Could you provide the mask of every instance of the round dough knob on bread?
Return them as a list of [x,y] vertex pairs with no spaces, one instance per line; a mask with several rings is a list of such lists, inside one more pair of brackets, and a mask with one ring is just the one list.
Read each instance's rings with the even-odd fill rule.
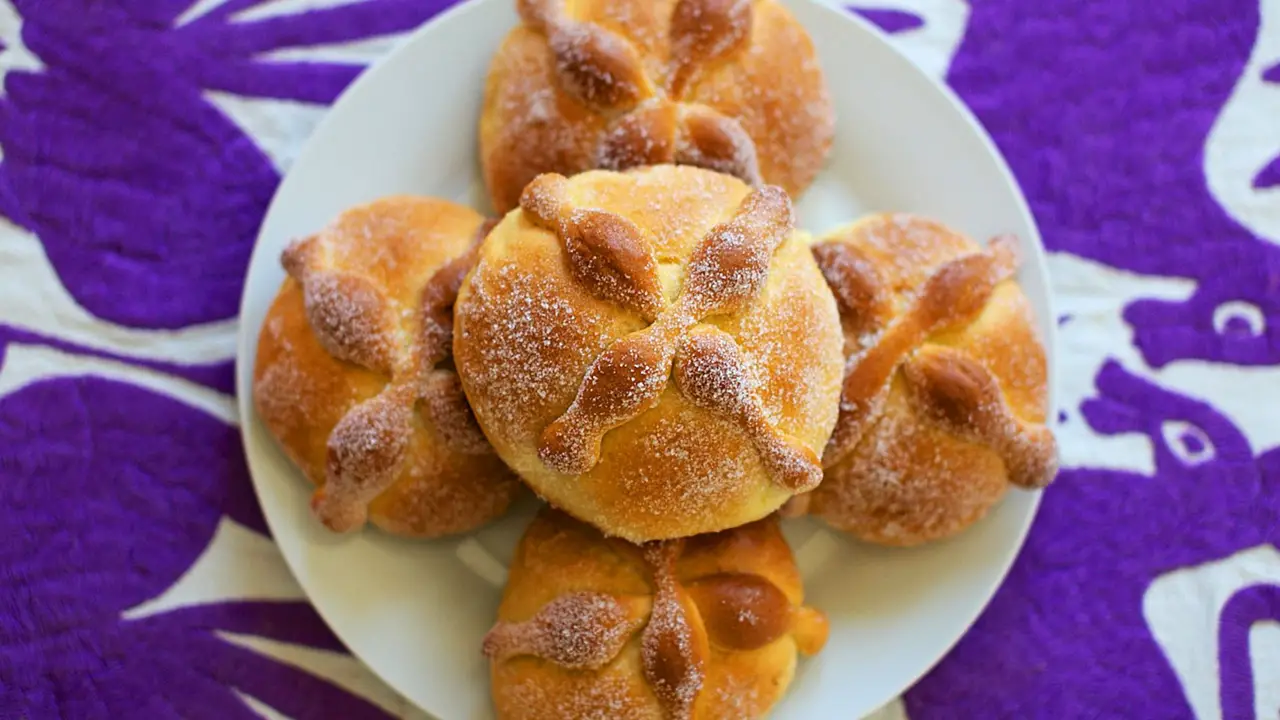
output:
[[753,189],[734,177],[693,167],[657,166],[624,173],[597,170],[573,177],[542,175],[527,187],[518,210],[509,214],[487,237],[475,268],[461,287],[456,308],[455,363],[477,419],[501,457],[539,494],[556,506],[612,535],[639,542],[727,529],[769,515],[795,493],[814,488],[821,479],[820,454],[836,420],[843,362],[837,308],[801,232],[794,230],[790,199],[777,187]]
[[349,210],[318,234],[292,243],[281,256],[288,274],[260,330],[253,385],[255,407],[265,426],[296,466],[318,487],[311,503],[316,516],[332,531],[353,531],[370,522],[392,533],[416,537],[433,537],[468,531],[504,513],[521,486],[491,449],[471,414],[450,363],[453,301],[487,223],[471,209],[430,198],[392,197]]
[[812,249],[840,305],[848,361],[842,394],[840,418],[824,454],[825,479],[817,491],[796,499],[786,512],[808,512],[862,539],[887,545],[910,546],[955,535],[985,515],[1011,485],[1035,489],[1050,483],[1057,469],[1057,443],[1044,423],[1048,405],[1046,358],[1029,302],[1014,278],[1019,259],[1015,238],[995,237],[986,248],[938,223],[908,215],[873,215],[823,237]]
[[807,188],[824,164],[834,138],[834,116],[826,82],[808,33],[779,1],[769,0],[517,0],[522,25],[509,34],[491,62],[478,134],[484,175],[493,205],[502,213],[514,208],[525,185],[543,172],[570,175],[595,168],[616,170],[667,163],[690,164],[732,174],[754,185],[770,182],[795,195]]
[[544,510],[529,526],[518,547],[496,623],[483,642],[483,650],[490,659],[492,692],[499,720],[567,720],[573,718],[609,718],[613,720],[750,720],[765,717],[791,683],[799,656],[819,653],[829,634],[824,614],[804,605],[800,575],[774,516],[720,533],[639,546],[602,536],[598,531],[555,510]]

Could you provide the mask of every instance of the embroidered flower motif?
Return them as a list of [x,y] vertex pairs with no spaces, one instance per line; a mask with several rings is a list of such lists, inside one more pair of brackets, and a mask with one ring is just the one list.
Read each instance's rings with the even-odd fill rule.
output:
[[[248,254],[279,174],[265,153],[210,100],[211,92],[316,104],[327,104],[363,69],[363,65],[289,58],[299,48],[345,43],[410,30],[450,3],[441,1],[369,0],[306,12],[266,11],[267,0],[101,0],[15,0],[0,20],[4,93],[0,97],[0,213],[38,237],[59,279],[78,303],[98,318],[137,328],[177,328],[234,316]],[[328,651],[342,650],[309,605],[301,602],[231,601],[136,612],[180,581],[210,545],[224,516],[258,532],[267,532],[250,488],[236,429],[192,406],[127,383],[95,377],[35,380],[0,397],[0,591],[0,717],[255,717],[262,706],[294,718],[387,717],[383,709],[319,677],[246,647],[255,638]],[[59,339],[57,326],[28,331],[0,325],[0,367],[7,342],[47,345],[81,358],[109,357],[229,393],[229,364],[221,357],[202,367],[126,359]]]

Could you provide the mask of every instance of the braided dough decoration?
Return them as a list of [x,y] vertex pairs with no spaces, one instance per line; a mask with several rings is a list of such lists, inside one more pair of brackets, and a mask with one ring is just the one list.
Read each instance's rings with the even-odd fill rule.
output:
[[731,174],[756,187],[767,181],[797,195],[809,185],[826,159],[835,130],[830,98],[809,37],[785,8],[772,0],[520,0],[516,3],[524,25],[510,33],[491,65],[480,129],[481,154],[491,198],[500,212],[514,208],[525,185],[539,174],[552,172],[570,175],[594,168],[617,170],[664,163],[689,164]]
[[660,166],[623,174],[600,171],[575,176],[542,175],[525,189],[521,207],[495,230],[458,304],[457,363],[480,423],[502,456],[533,488],[560,507],[612,534],[638,542],[719,530],[766,516],[797,492],[813,488],[822,478],[818,453],[835,421],[841,363],[838,314],[801,234],[793,231],[790,200],[776,187],[751,190],[732,177],[690,167]]
[[716,534],[637,546],[611,539],[555,510],[546,510],[531,524],[518,549],[497,621],[482,647],[491,662],[492,686],[498,717],[503,720],[596,717],[683,720],[730,717],[740,720],[763,717],[785,690],[793,675],[797,652],[812,656],[821,649],[829,632],[825,615],[803,605],[803,589],[792,557],[774,517]]
[[797,499],[787,512],[808,511],[864,539],[892,545],[911,545],[952,535],[981,518],[1011,484],[1025,488],[1044,488],[1057,470],[1056,441],[1044,422],[1047,405],[1046,361],[1028,302],[1013,279],[1019,259],[1016,238],[995,237],[986,249],[934,222],[903,215],[878,215],[832,233],[814,246],[814,253],[840,305],[848,355],[839,421],[823,455],[827,478],[816,493]]
[[311,504],[316,515],[331,531],[346,532],[361,528],[371,516],[377,525],[400,534],[429,537],[466,531],[504,512],[519,486],[495,455],[475,422],[455,372],[449,367],[452,344],[452,307],[464,275],[473,264],[478,245],[490,225],[470,209],[429,198],[392,197],[347,211],[321,233],[292,243],[281,256],[288,276],[262,327],[255,372],[254,397],[261,418],[289,455],[318,486]]

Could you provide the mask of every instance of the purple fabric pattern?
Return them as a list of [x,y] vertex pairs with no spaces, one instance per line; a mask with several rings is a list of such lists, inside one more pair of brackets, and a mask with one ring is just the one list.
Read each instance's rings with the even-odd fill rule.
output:
[[[1271,160],[1257,173],[1252,182],[1252,186],[1257,189],[1265,189],[1280,186],[1280,154]],[[1263,71],[1263,81],[1280,86],[1280,62]]]
[[1219,637],[1219,664],[1223,669],[1223,681],[1221,693],[1224,720],[1264,720],[1256,717],[1254,705],[1255,687],[1261,683],[1275,681],[1267,676],[1255,676],[1251,668],[1249,652],[1249,633],[1256,624],[1268,620],[1280,623],[1280,585],[1254,585],[1238,592],[1228,602],[1222,613]]
[[79,303],[96,316],[130,327],[172,328],[233,317],[253,239],[279,177],[262,150],[203,96],[206,90],[328,104],[362,70],[360,66],[262,60],[258,56],[275,50],[351,40],[413,28],[450,3],[426,0],[377,0],[259,21],[232,22],[232,14],[266,2],[233,0],[181,27],[173,24],[192,0],[17,0],[14,4],[23,19],[23,41],[47,66],[40,73],[14,72],[5,79],[6,98],[0,101],[0,144],[6,150],[0,168],[0,212],[38,235],[65,286]]
[[924,25],[924,20],[920,16],[908,11],[893,9],[874,7],[849,6],[849,10],[853,11],[878,27],[886,33],[894,34],[916,29]]
[[[1260,27],[1257,1],[1081,4],[1055,1],[974,0],[968,31],[950,70],[949,81],[983,121],[1014,168],[1049,246],[1131,272],[1192,279],[1197,289],[1185,302],[1137,299],[1123,312],[1141,355],[1152,369],[1187,360],[1251,366],[1280,365],[1280,252],[1235,222],[1210,194],[1203,168],[1205,139],[1241,74]],[[1046,495],[1024,551],[992,604],[958,647],[905,698],[911,720],[964,717],[1194,717],[1184,688],[1143,617],[1143,595],[1156,578],[1261,545],[1280,546],[1280,448],[1253,448],[1241,430],[1209,403],[1168,390],[1112,362],[1096,375],[1097,396],[1079,409],[1098,435],[1141,434],[1151,443],[1155,472],[1150,476],[1100,467],[1067,468]],[[1255,673],[1276,671],[1250,667],[1246,631],[1254,621],[1275,616],[1274,587],[1237,594],[1220,618],[1223,643],[1218,675],[1224,718],[1253,717]]]
[[[1156,472],[1151,476],[1085,468],[1065,470],[1044,503],[1023,553],[1005,585],[974,628],[945,661],[907,695],[910,718],[975,717],[1119,717],[1176,718],[1191,716],[1183,691],[1142,617],[1142,595],[1152,580],[1166,572],[1227,556],[1242,548],[1280,541],[1280,447],[1255,455],[1237,428],[1208,404],[1174,394],[1110,364],[1097,377],[1099,398],[1082,408],[1090,425],[1101,434],[1141,433],[1152,442]],[[1240,663],[1238,651],[1221,669],[1223,687],[1236,687],[1250,676],[1249,662]],[[1169,436],[1195,438],[1170,445]]]
[[378,709],[294,668],[270,660],[216,636],[215,630],[257,635],[331,650],[340,647],[307,604],[235,603],[175,610],[131,620],[120,614],[156,596],[177,579],[206,547],[222,514],[261,532],[265,526],[245,480],[245,470],[235,430],[182,404],[126,384],[90,377],[34,383],[0,400],[0,530],[7,599],[0,617],[0,717],[137,717],[138,707],[147,715],[213,718],[253,716],[231,690],[240,691],[296,718],[319,718],[341,709],[344,717],[376,716]]
[[[1133,337],[1108,338],[1128,360],[1093,367],[1095,395],[1069,412],[1102,438],[1140,438],[1150,446],[1150,472],[1115,469],[1103,461],[1065,469],[1050,491],[1009,580],[969,634],[905,699],[911,720],[959,718],[1193,717],[1193,700],[1143,611],[1152,583],[1260,547],[1280,547],[1280,446],[1258,441],[1214,402],[1213,387],[1192,394],[1159,381],[1160,371],[1195,364],[1260,372],[1280,365],[1280,247],[1253,235],[1208,190],[1205,140],[1242,77],[1280,94],[1280,61],[1249,65],[1262,25],[1259,0],[1109,1],[954,0],[968,26],[946,78],[991,133],[1020,181],[1049,247],[1132,274],[1190,280],[1195,288],[1184,300],[1133,297],[1122,311]],[[226,521],[266,536],[234,427],[188,403],[121,380],[50,369],[50,375],[0,395],[0,718],[252,718],[259,703],[289,718],[386,718],[382,706],[249,645],[261,641],[338,654],[345,651],[306,602],[233,598],[142,612],[193,570]],[[6,51],[23,45],[43,67],[8,71],[0,104],[0,213],[38,240],[63,287],[95,318],[135,329],[173,331],[234,317],[251,245],[280,175],[263,146],[211,100],[211,94],[326,105],[363,69],[359,63],[297,59],[297,52],[407,31],[454,3],[450,0],[364,0],[308,10],[280,9],[277,0],[7,0],[22,25]],[[1231,591],[1213,619],[1217,663],[1213,697],[1227,720],[1255,718],[1255,700],[1279,670],[1252,666],[1250,632],[1280,618],[1279,576]],[[233,366],[225,357],[191,365],[125,357],[61,338],[57,328],[19,329],[0,312],[0,375],[20,345],[50,347],[77,360],[107,360],[230,395]],[[931,13],[869,2],[848,7],[899,40],[926,37]],[[1280,188],[1280,158],[1272,147],[1241,181],[1259,192]],[[1059,326],[1081,322],[1068,311]]]
[[1204,142],[1215,119],[1242,73],[1258,30],[1257,0],[1177,0],[1148,8],[1132,1],[1081,5],[1063,0],[1027,4],[1014,0],[974,0],[968,30],[947,78],[992,135],[1019,179],[1049,247],[1094,259],[1133,272],[1211,280],[1223,267],[1203,267],[1206,250],[1220,256],[1234,269],[1256,261],[1259,243],[1220,208],[1206,189],[1201,163]]
[[11,343],[19,343],[48,346],[70,353],[129,363],[174,376],[229,394],[234,392],[234,361],[229,360],[200,365],[187,365],[125,357],[109,352],[100,350],[31,331],[0,324],[0,368],[3,364],[6,346]]
[[[336,653],[344,650],[304,602],[230,601],[136,614],[129,611],[159,597],[185,574],[208,547],[223,516],[262,535],[267,531],[249,484],[236,429],[182,402],[122,382],[88,376],[40,380],[0,397],[0,654],[0,718],[256,718],[247,697],[291,718],[382,718],[382,708],[322,678],[244,646],[233,637],[255,638]],[[251,244],[279,176],[262,149],[206,99],[210,91],[327,104],[361,71],[358,65],[264,58],[271,51],[356,40],[412,29],[448,4],[429,0],[379,0],[253,20],[235,17],[267,0],[230,0],[179,26],[175,21],[195,0],[15,0],[24,44],[44,68],[8,72],[0,105],[0,213],[38,238],[60,280],[78,303],[98,318],[126,326],[168,329],[233,317]],[[193,366],[126,358],[59,339],[56,328],[31,332],[0,323],[0,370],[12,344],[43,345],[74,355],[124,362],[230,393],[232,364],[224,359]]]
[[1280,156],[1272,160],[1257,173],[1252,183],[1255,188],[1261,189],[1274,187],[1280,184]]
[[1280,364],[1280,252],[1258,243],[1241,249],[1242,253],[1206,254],[1198,263],[1216,279],[1202,281],[1189,299],[1181,303],[1144,299],[1137,300],[1126,308],[1124,318],[1134,329],[1134,343],[1150,366],[1159,368],[1177,360],[1194,358],[1214,362],[1250,366]]

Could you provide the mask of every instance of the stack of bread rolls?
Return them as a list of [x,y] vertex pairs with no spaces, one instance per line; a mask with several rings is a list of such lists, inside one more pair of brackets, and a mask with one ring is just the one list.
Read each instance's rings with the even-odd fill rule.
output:
[[1010,487],[1042,488],[1057,469],[1055,441],[1046,426],[1046,360],[1027,299],[1014,279],[1019,259],[1016,237],[981,244],[927,218],[875,214],[817,239],[797,227],[792,200],[815,179],[832,145],[834,118],[822,71],[807,33],[776,0],[515,0],[522,21],[497,50],[486,86],[480,126],[480,159],[497,220],[447,201],[402,195],[344,211],[330,226],[290,244],[281,258],[288,276],[261,329],[253,391],[258,414],[284,451],[316,487],[311,506],[318,521],[337,533],[372,525],[398,535],[431,539],[468,532],[500,516],[527,487],[547,503],[519,544],[493,630],[475,645],[491,659],[493,700],[499,719],[705,720],[763,718],[787,689],[799,657],[823,648],[826,616],[805,604],[801,580],[779,519],[808,513],[861,541],[906,546],[947,538],[978,521]]

